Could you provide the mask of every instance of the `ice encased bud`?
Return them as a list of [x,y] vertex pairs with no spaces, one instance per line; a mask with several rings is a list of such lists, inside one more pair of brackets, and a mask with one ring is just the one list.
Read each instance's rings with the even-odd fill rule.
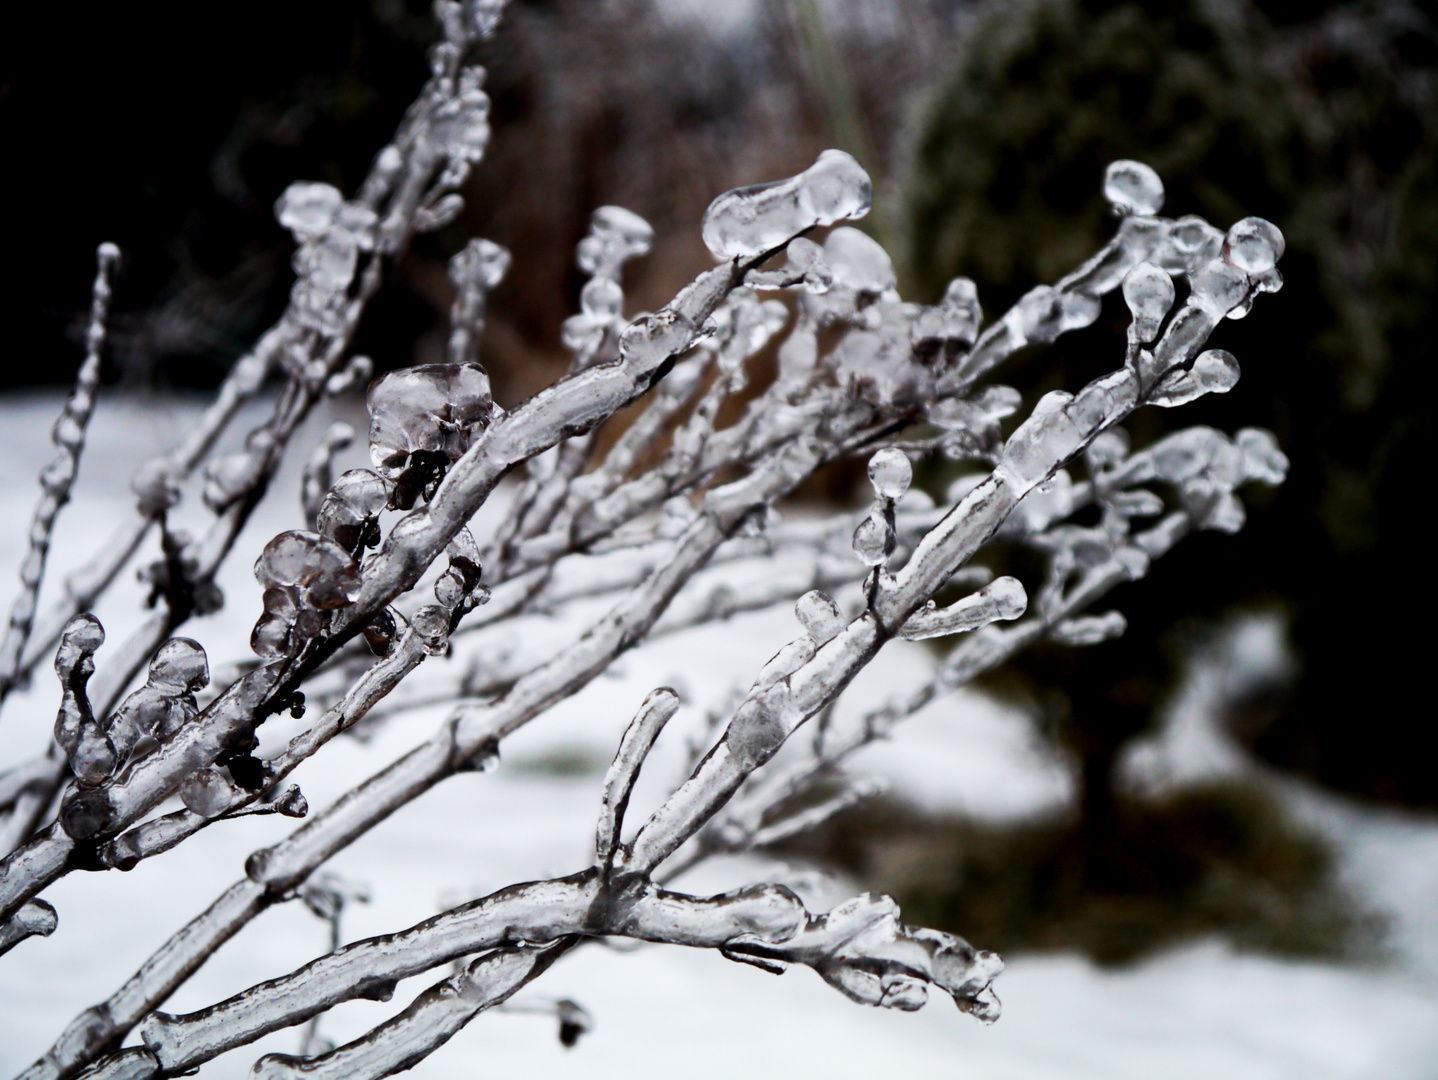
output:
[[163,745],[199,714],[194,694],[208,684],[210,678],[206,653],[201,645],[189,638],[173,638],[160,645],[151,660],[146,684],[130,694],[107,720],[107,732],[122,763],[145,737]]
[[464,248],[450,259],[448,269],[450,277],[460,288],[477,287],[487,291],[498,285],[509,269],[511,262],[510,252],[502,246],[481,237],[469,241]]
[[289,531],[278,535],[266,545],[254,568],[255,577],[264,588],[293,589],[303,604],[319,610],[334,610],[348,605],[358,598],[361,583],[358,566],[348,552],[332,539],[313,532]]
[[347,607],[358,598],[361,586],[360,569],[348,551],[334,540],[315,532],[292,531],[280,534],[268,544],[254,566],[255,577],[264,588],[264,611],[251,633],[251,648],[266,661],[286,658],[325,628],[332,612]]
[[369,433],[371,459],[383,475],[394,477],[405,469],[411,456],[418,452],[442,455],[452,462],[468,449],[473,436],[490,422],[494,409],[487,372],[477,363],[419,365],[387,373],[371,385],[365,401],[372,420]]
[[388,483],[371,470],[357,469],[345,472],[337,479],[323,500],[316,518],[316,532],[333,540],[352,554],[365,546],[373,546],[379,538],[376,520],[388,503],[391,491]]
[[226,810],[239,795],[238,789],[215,767],[203,767],[190,774],[180,787],[180,797],[187,809],[204,818],[213,818]]
[[1288,458],[1281,450],[1273,433],[1262,428],[1246,428],[1239,431],[1233,440],[1241,454],[1241,470],[1245,479],[1254,480],[1270,485],[1281,484],[1286,477],[1289,465]]
[[107,735],[95,719],[87,697],[87,683],[94,671],[93,654],[104,641],[104,631],[99,621],[92,615],[85,613],[73,617],[63,629],[54,665],[63,688],[61,705],[56,718],[53,737],[66,754],[77,781],[81,786],[92,786],[103,782],[113,771],[117,763],[117,754]]
[[840,150],[825,150],[808,170],[785,180],[735,189],[718,196],[704,213],[702,239],[716,259],[752,258],[780,247],[790,239],[811,228],[864,216],[873,201],[870,177],[854,158]]
[[781,718],[762,698],[752,697],[745,700],[736,711],[725,733],[724,743],[746,769],[751,769],[764,762],[782,745],[787,733]]
[[344,201],[342,194],[330,184],[314,182],[294,182],[289,185],[276,201],[275,212],[278,222],[302,241],[317,239],[331,227]]
[[653,229],[645,219],[622,207],[609,205],[597,208],[591,216],[589,233],[579,244],[576,251],[578,265],[585,272],[598,277],[615,277],[623,263],[631,258],[645,254],[652,248]]
[[913,472],[911,463],[904,452],[894,447],[887,447],[875,453],[869,461],[868,474],[871,484],[879,497],[889,500],[901,500],[912,482]]
[[1285,240],[1280,230],[1265,218],[1247,217],[1234,224],[1227,232],[1223,245],[1223,255],[1226,260],[1251,278],[1256,278],[1273,270],[1285,249]]
[[1175,289],[1169,274],[1151,262],[1142,262],[1132,268],[1124,277],[1122,287],[1124,299],[1132,315],[1135,338],[1142,343],[1152,342],[1157,335],[1163,320],[1174,304]]
[[155,653],[150,663],[148,681],[150,685],[167,692],[192,694],[208,685],[210,679],[206,652],[200,644],[192,639],[177,636],[164,642]]
[[1118,160],[1110,164],[1105,171],[1103,186],[1104,197],[1111,205],[1114,213],[1120,216],[1150,216],[1159,212],[1164,200],[1164,187],[1158,175],[1150,166],[1131,160]]
[[795,614],[806,632],[816,645],[822,646],[835,638],[845,628],[845,622],[837,605],[831,596],[821,590],[813,590],[801,596],[795,603]]

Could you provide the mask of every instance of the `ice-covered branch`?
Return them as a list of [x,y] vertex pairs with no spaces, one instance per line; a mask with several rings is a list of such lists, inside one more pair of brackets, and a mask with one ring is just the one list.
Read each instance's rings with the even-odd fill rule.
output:
[[626,730],[604,782],[601,810],[596,832],[596,863],[602,868],[610,868],[618,844],[626,807],[641,766],[666,723],[678,709],[680,699],[669,688],[660,688],[649,695]]
[[121,252],[114,244],[102,243],[97,250],[97,270],[93,285],[90,316],[86,334],[86,351],[74,387],[53,430],[52,439],[61,452],[41,474],[42,495],[34,514],[29,540],[29,550],[20,570],[22,591],[12,608],[8,626],[0,647],[0,703],[21,677],[23,654],[34,622],[36,605],[56,517],[70,495],[84,447],[85,436],[99,386],[101,362],[112,291],[111,280]]

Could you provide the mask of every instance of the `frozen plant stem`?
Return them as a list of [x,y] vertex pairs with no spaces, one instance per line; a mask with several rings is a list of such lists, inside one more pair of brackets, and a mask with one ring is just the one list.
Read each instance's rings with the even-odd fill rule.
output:
[[51,434],[60,453],[39,476],[43,492],[35,511],[30,533],[30,548],[20,570],[22,591],[12,608],[6,633],[0,644],[0,703],[15,685],[22,672],[21,658],[34,623],[37,600],[56,517],[68,499],[78,472],[87,427],[92,414],[99,385],[102,355],[112,292],[112,278],[121,253],[115,245],[107,242],[97,247],[97,270],[93,285],[90,315],[86,335],[86,351],[72,392]]

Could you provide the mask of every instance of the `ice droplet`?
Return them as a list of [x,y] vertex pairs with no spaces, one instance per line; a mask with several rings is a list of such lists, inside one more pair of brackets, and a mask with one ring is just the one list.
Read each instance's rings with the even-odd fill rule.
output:
[[913,472],[911,463],[904,452],[894,447],[889,447],[876,452],[869,461],[868,474],[871,484],[879,497],[889,500],[899,500],[904,496],[912,482]]
[[1198,266],[1219,256],[1225,235],[1202,218],[1195,215],[1188,215],[1177,220],[1169,227],[1168,240],[1183,262],[1183,269],[1190,271]]
[[180,788],[180,797],[185,806],[194,813],[205,818],[212,818],[225,810],[239,796],[239,792],[219,770],[213,767],[203,767],[190,774]]
[[1125,275],[1122,285],[1123,296],[1133,318],[1133,329],[1136,340],[1141,343],[1149,343],[1157,337],[1162,321],[1172,307],[1175,297],[1175,289],[1169,274],[1151,262],[1141,262]]
[[702,239],[716,259],[751,258],[778,247],[809,228],[864,216],[872,203],[872,189],[869,176],[852,156],[837,150],[825,150],[808,170],[786,180],[735,189],[718,196],[705,212],[702,228]]
[[617,278],[623,263],[632,258],[646,254],[652,246],[653,229],[645,219],[624,208],[616,206],[602,206],[595,210],[590,219],[590,231],[577,247],[576,255],[579,268],[596,277]]
[[448,649],[449,613],[444,607],[436,605],[425,605],[418,609],[410,618],[410,625],[418,636],[427,655],[442,655]]
[[960,277],[951,281],[942,300],[935,307],[921,307],[914,316],[910,338],[917,347],[926,342],[952,342],[967,346],[974,342],[982,315],[975,285],[970,279]]
[[855,553],[862,562],[869,566],[882,566],[894,552],[896,545],[896,538],[882,511],[876,508],[859,524],[853,535],[852,546]]
[[845,621],[834,599],[823,591],[813,590],[803,595],[796,601],[795,610],[797,618],[816,645],[822,646],[835,638],[845,628]]
[[342,608],[358,598],[360,587],[359,568],[352,557],[336,542],[317,533],[291,530],[278,535],[266,545],[254,568],[255,578],[267,589],[294,589],[305,605],[322,610]]
[[1284,238],[1280,230],[1267,220],[1257,217],[1248,217],[1237,222],[1227,232],[1223,246],[1223,255],[1226,260],[1251,278],[1256,278],[1274,269],[1285,248]]
[[1133,160],[1118,160],[1110,164],[1106,170],[1103,185],[1104,198],[1111,204],[1115,214],[1121,216],[1137,215],[1150,216],[1158,213],[1164,201],[1164,187],[1157,173],[1147,165]]

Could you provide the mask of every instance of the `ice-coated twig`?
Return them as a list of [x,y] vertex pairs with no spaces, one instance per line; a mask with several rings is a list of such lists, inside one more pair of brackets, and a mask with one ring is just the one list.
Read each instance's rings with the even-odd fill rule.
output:
[[679,698],[670,688],[660,688],[650,694],[624,733],[618,750],[604,780],[600,815],[596,832],[596,864],[606,870],[612,865],[613,855],[618,846],[625,810],[640,768],[664,726],[679,708]]
[[899,924],[897,906],[886,897],[864,895],[824,915],[812,916],[794,894],[782,886],[765,885],[702,899],[644,884],[624,894],[612,894],[598,870],[514,887],[435,916],[403,932],[360,941],[202,1011],[181,1017],[157,1012],[141,1025],[145,1044],[163,1074],[179,1073],[269,1032],[297,1024],[339,1003],[359,997],[388,997],[397,982],[462,956],[506,946],[547,945],[574,935],[605,935],[719,950],[735,958],[751,958],[771,967],[797,962],[813,968],[837,989],[861,1003],[911,1010],[924,1004],[927,983],[941,987],[965,1010],[991,1021],[999,1010],[989,986],[1003,966],[995,955],[976,951],[958,937]]
[[6,953],[21,941],[32,936],[47,936],[55,930],[58,921],[55,909],[48,902],[41,900],[31,900],[21,907],[10,919],[0,926],[0,955]]
[[75,615],[90,608],[137,551],[153,525],[157,510],[171,504],[179,484],[198,468],[242,405],[257,393],[269,371],[277,363],[282,340],[281,327],[276,327],[263,336],[255,349],[233,365],[212,401],[180,447],[143,465],[135,474],[134,486],[140,493],[140,504],[128,519],[120,524],[87,564],[68,576],[64,583],[64,595],[38,620],[20,667],[27,672],[51,656],[65,624]]
[[56,516],[67,501],[77,474],[88,424],[92,414],[100,378],[101,360],[112,292],[112,277],[121,253],[116,245],[106,242],[97,247],[97,270],[93,285],[90,315],[86,335],[86,352],[73,389],[51,434],[60,454],[40,474],[42,493],[32,520],[29,550],[20,570],[22,592],[12,607],[6,634],[0,642],[0,703],[16,684],[22,673],[22,657],[34,623],[37,599],[44,572]]
[[316,1080],[363,1080],[382,1077],[411,1068],[481,1012],[507,1001],[510,996],[542,974],[581,938],[572,935],[544,946],[503,948],[489,952],[417,997],[405,1010],[361,1038],[318,1057],[298,1058],[285,1055],[267,1055],[255,1063],[255,1080],[289,1080],[304,1077]]

